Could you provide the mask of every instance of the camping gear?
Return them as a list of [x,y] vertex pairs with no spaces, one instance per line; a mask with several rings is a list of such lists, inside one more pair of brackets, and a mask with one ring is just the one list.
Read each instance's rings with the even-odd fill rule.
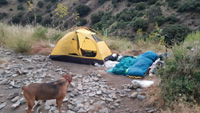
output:
[[154,81],[144,80],[133,80],[132,83],[134,84],[138,84],[142,87],[145,88],[150,87],[153,83],[154,85]]
[[148,69],[152,64],[158,57],[158,56],[155,52],[151,51],[148,51],[138,56],[134,63],[128,70],[126,74],[128,75],[137,76],[146,76],[148,72]]
[[133,65],[136,59],[135,57],[131,56],[123,56],[121,59],[120,63],[117,64],[117,66],[116,64],[114,68],[108,70],[106,71],[113,74],[122,75],[126,75],[126,71],[129,67]]
[[56,60],[69,62],[87,64],[93,64],[97,63],[100,64],[104,64],[104,61],[111,53],[110,49],[108,47],[105,42],[100,39],[101,35],[97,32],[89,28],[85,27],[74,28],[71,32],[68,33],[60,39],[51,53],[50,56],[51,59]]

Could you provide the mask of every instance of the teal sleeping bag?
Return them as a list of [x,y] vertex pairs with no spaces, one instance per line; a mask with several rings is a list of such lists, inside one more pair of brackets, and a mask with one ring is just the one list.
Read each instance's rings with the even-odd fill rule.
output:
[[133,65],[128,69],[127,74],[127,75],[136,76],[146,76],[145,74],[148,70],[148,69],[152,64],[158,57],[158,56],[155,52],[151,51],[148,51],[138,56]]
[[123,56],[120,61],[121,62],[116,65],[115,66],[111,71],[113,74],[121,75],[125,75],[126,70],[133,65],[136,59],[135,57],[129,56]]

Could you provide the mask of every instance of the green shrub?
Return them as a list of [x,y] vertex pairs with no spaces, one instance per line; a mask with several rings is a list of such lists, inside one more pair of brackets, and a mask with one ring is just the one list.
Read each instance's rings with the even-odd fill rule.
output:
[[21,19],[18,15],[14,15],[16,16],[13,16],[11,22],[15,24],[19,24]]
[[16,38],[18,39],[13,39],[15,40],[11,48],[17,53],[29,53],[32,49],[32,43],[31,45],[30,40],[28,40],[25,38]]
[[147,4],[148,3],[150,5],[154,4],[159,0],[148,0]]
[[11,9],[10,7],[9,11],[13,11],[12,7]]
[[134,3],[143,2],[147,2],[149,0],[127,0],[130,2]]
[[112,0],[112,4],[116,4],[117,3],[122,1],[120,0]]
[[51,0],[52,3],[54,3],[58,1],[59,0]]
[[148,21],[144,20],[140,18],[135,18],[135,19],[131,21],[131,26],[133,27],[134,31],[136,31],[140,28],[144,31],[146,31],[148,27]]
[[173,24],[180,21],[180,20],[173,15],[169,16],[166,18],[166,22],[167,21],[171,24]]
[[42,1],[39,1],[37,5],[38,5],[39,8],[42,8],[44,4]]
[[160,86],[162,90],[161,93],[162,97],[165,101],[165,106],[171,107],[175,104],[181,100],[181,101],[193,103],[200,103],[200,93],[199,89],[200,83],[200,65],[199,67],[200,61],[200,49],[199,44],[200,46],[200,42],[199,35],[200,37],[200,32],[196,32],[198,33],[189,34],[184,42],[184,43],[180,44],[180,46],[175,46],[172,51],[172,55],[167,59],[165,61],[165,65],[163,68],[159,68],[158,74],[160,75],[161,79],[161,81]]
[[155,17],[154,18],[154,22],[157,22],[159,26],[160,26],[166,22],[166,20],[164,16],[157,16]]
[[94,24],[100,21],[101,21],[101,17],[105,14],[104,13],[103,11],[99,11],[98,13],[94,14],[91,15],[91,23]]
[[51,9],[51,4],[50,4],[46,6],[46,9]]
[[6,0],[0,0],[0,5],[4,5],[8,4],[8,1]]
[[7,15],[7,13],[3,12],[4,13],[0,13],[0,20],[6,17]]
[[136,7],[137,10],[142,10],[146,9],[146,6],[147,4],[143,2],[141,2],[137,4]]
[[98,3],[103,4],[107,1],[110,1],[108,0],[98,0]]
[[44,26],[50,26],[52,21],[52,19],[50,18],[48,18],[44,20],[42,24]]
[[38,27],[36,28],[35,29],[33,35],[34,38],[37,39],[47,39],[46,34],[48,29],[43,27]]
[[85,26],[83,25],[87,24],[87,20],[86,19],[82,19],[80,20],[79,21],[78,27],[79,26]]
[[200,1],[192,0],[188,1],[186,1],[179,5],[178,10],[178,12],[195,12],[200,13],[199,11],[200,5]]
[[134,17],[135,16],[137,15],[137,11],[136,13],[135,9],[131,8],[133,9],[127,10],[129,9],[125,9],[121,12],[116,15],[117,22],[118,21],[123,21],[127,22],[132,20]]
[[177,8],[178,6],[178,2],[181,0],[166,0],[167,3],[168,1],[168,6],[173,8]]
[[19,3],[20,1],[20,3],[24,1],[25,0],[18,0]]
[[17,7],[17,10],[24,10],[24,8],[23,4],[19,4]]
[[153,21],[154,17],[158,16],[162,16],[162,12],[160,7],[158,6],[151,6],[147,12],[149,20],[152,21]]
[[80,17],[88,15],[91,9],[86,5],[79,5],[76,9],[77,13],[79,13]]
[[37,15],[36,18],[36,22],[38,23],[42,21],[42,15]]
[[56,33],[51,36],[50,37],[51,40],[53,41],[57,41],[58,38],[62,38],[61,37],[62,34],[59,32]]
[[176,44],[178,44],[184,40],[187,35],[190,31],[191,30],[187,27],[182,25],[171,25],[167,26],[163,29],[162,34],[163,35],[165,35],[166,36],[164,40],[166,44],[170,46]]

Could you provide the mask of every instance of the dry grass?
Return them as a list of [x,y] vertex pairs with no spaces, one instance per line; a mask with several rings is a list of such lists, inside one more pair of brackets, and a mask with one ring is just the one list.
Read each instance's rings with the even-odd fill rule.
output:
[[[106,43],[110,49],[114,50],[116,53],[116,50],[123,54],[124,56],[124,53],[128,55],[138,55],[149,50],[153,51],[159,54],[164,53],[166,52],[166,48],[163,44],[162,46],[161,44],[154,41],[149,40],[147,41],[141,40],[143,39],[132,41],[128,40],[130,39],[124,38],[109,37],[105,39]],[[168,49],[168,53],[169,52],[172,50]]]
[[[48,51],[52,49],[48,46],[51,39],[50,38],[59,32],[61,31],[59,31],[54,29],[41,27],[41,26],[34,27],[30,25],[25,26],[17,25],[11,25],[0,23],[0,45],[6,48],[13,49],[15,52],[20,53],[26,53],[31,54],[29,53],[36,54],[37,52],[40,54],[46,54],[50,52]],[[46,29],[48,30],[44,32],[44,30],[40,32],[37,28]],[[37,38],[34,37],[37,36]],[[50,49],[47,49],[48,48]]]

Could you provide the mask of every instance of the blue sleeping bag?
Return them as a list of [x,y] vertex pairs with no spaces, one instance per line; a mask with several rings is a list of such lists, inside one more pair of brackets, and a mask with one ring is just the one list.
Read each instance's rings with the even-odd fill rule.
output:
[[151,51],[148,51],[138,56],[134,63],[128,70],[126,74],[128,75],[137,76],[146,76],[145,74],[148,70],[148,69],[152,64],[158,57],[158,56],[155,52]]

